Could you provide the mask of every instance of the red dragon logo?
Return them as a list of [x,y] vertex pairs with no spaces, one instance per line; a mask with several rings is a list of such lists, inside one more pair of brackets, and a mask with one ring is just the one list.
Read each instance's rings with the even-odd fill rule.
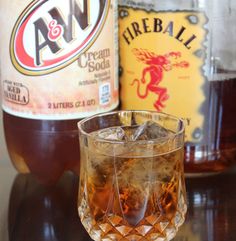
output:
[[[144,49],[140,49],[134,48],[133,52],[137,59],[139,61],[144,63],[148,66],[143,69],[142,74],[141,80],[135,78],[131,84],[133,86],[137,81],[137,94],[140,98],[145,99],[148,95],[149,91],[155,93],[158,97],[153,105],[157,111],[161,111],[161,109],[165,107],[164,102],[170,98],[167,92],[167,88],[159,86],[160,82],[162,81],[164,76],[164,72],[171,71],[174,67],[181,68],[188,68],[190,64],[186,61],[174,62],[171,61],[171,57],[175,60],[181,57],[181,52],[170,52],[164,55],[158,55],[153,52]],[[146,84],[145,94],[140,94],[140,88],[141,84]],[[150,81],[146,85],[148,74],[149,74]]]

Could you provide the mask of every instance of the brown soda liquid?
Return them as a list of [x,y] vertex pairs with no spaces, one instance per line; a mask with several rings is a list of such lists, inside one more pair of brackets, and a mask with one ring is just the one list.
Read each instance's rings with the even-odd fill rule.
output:
[[[4,34],[0,31],[0,35],[5,37],[0,40],[0,59],[5,61],[1,63],[1,92],[4,123],[4,129],[6,141],[11,160],[18,171],[22,173],[31,173],[44,183],[55,183],[65,170],[71,170],[79,174],[79,146],[77,124],[80,118],[88,117],[93,114],[113,110],[118,104],[117,48],[118,44],[117,27],[117,1],[96,1],[97,12],[88,6],[91,1],[83,1],[83,5],[75,1],[44,1],[40,4],[34,4],[29,0],[15,0],[11,2],[0,0],[0,21],[4,19],[11,13],[12,17],[8,21],[4,21]],[[105,41],[107,36],[109,32],[109,41]]]
[[209,102],[208,107],[208,116],[205,117],[207,124],[206,132],[204,134],[207,139],[206,145],[200,145],[186,144],[185,149],[185,172],[190,174],[197,173],[207,174],[208,173],[221,172],[232,166],[236,156],[236,105],[235,101],[236,91],[236,78],[230,78],[232,79],[217,80],[209,82],[209,94],[207,97]]
[[77,123],[80,119],[70,120],[36,120],[17,117],[4,112],[3,113],[4,129],[6,142],[10,157],[17,170],[22,173],[31,173],[38,178],[39,181],[49,184],[56,182],[65,170],[71,170],[77,174],[79,174],[80,155],[79,154],[79,143],[77,127]]

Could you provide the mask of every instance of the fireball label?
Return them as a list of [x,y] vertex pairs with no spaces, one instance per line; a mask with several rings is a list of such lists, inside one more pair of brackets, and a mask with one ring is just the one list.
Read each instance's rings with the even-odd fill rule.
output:
[[[1,1],[0,15],[1,23],[4,23],[0,31],[1,37],[0,48],[3,109],[11,114],[28,118],[41,119],[65,119],[82,118],[100,112],[112,110],[118,105],[118,76],[116,68],[117,62],[117,5],[116,0],[43,0],[31,1],[27,0],[19,1],[14,0],[10,2]],[[108,86],[105,101],[101,102],[100,91],[104,85]],[[17,16],[9,18],[5,16]]]
[[199,141],[201,137],[198,132],[203,128],[204,117],[200,112],[201,106],[205,100],[203,88],[205,81],[203,69],[206,59],[206,48],[205,44],[207,33],[205,26],[208,20],[203,12],[183,11],[178,11],[174,12],[162,11],[158,12],[128,7],[119,7],[119,24],[121,79],[121,101],[123,109],[141,109],[161,111],[175,115],[190,120],[190,125],[186,130],[187,141]]

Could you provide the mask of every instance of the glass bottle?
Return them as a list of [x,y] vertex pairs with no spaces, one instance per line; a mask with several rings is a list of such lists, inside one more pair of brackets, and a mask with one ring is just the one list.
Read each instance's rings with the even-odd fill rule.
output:
[[236,106],[233,101],[236,94],[236,32],[234,26],[236,18],[236,1],[180,0],[159,0],[147,1],[137,0],[133,1],[119,0],[120,70],[121,94],[121,109],[146,109],[167,112],[178,116],[187,119],[189,123],[186,133],[185,158],[185,170],[187,175],[191,176],[208,175],[224,171],[232,165],[236,155]]

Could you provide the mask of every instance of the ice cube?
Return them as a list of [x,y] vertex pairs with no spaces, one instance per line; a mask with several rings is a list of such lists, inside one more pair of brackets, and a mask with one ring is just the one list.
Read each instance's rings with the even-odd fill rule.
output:
[[[123,141],[127,140],[125,138],[125,131],[120,127],[110,127],[112,128],[108,128],[93,132],[92,135],[93,137],[90,142],[90,149],[99,154],[101,154],[107,156],[121,155],[121,154],[126,152],[129,150],[123,142]],[[115,142],[118,141],[117,143]]]
[[132,136],[132,140],[148,140],[160,138],[167,137],[169,137],[172,133],[171,131],[165,128],[159,124],[155,122],[151,121],[147,121],[137,128],[133,135]]
[[109,128],[103,129],[97,132],[96,131],[96,136],[99,138],[107,140],[119,140],[117,141],[123,140],[125,135],[125,131],[120,127],[113,127]]
[[133,136],[135,132],[139,126],[135,125],[136,126],[126,126],[122,127],[125,133],[125,135],[123,139],[127,141],[131,141],[133,140]]

